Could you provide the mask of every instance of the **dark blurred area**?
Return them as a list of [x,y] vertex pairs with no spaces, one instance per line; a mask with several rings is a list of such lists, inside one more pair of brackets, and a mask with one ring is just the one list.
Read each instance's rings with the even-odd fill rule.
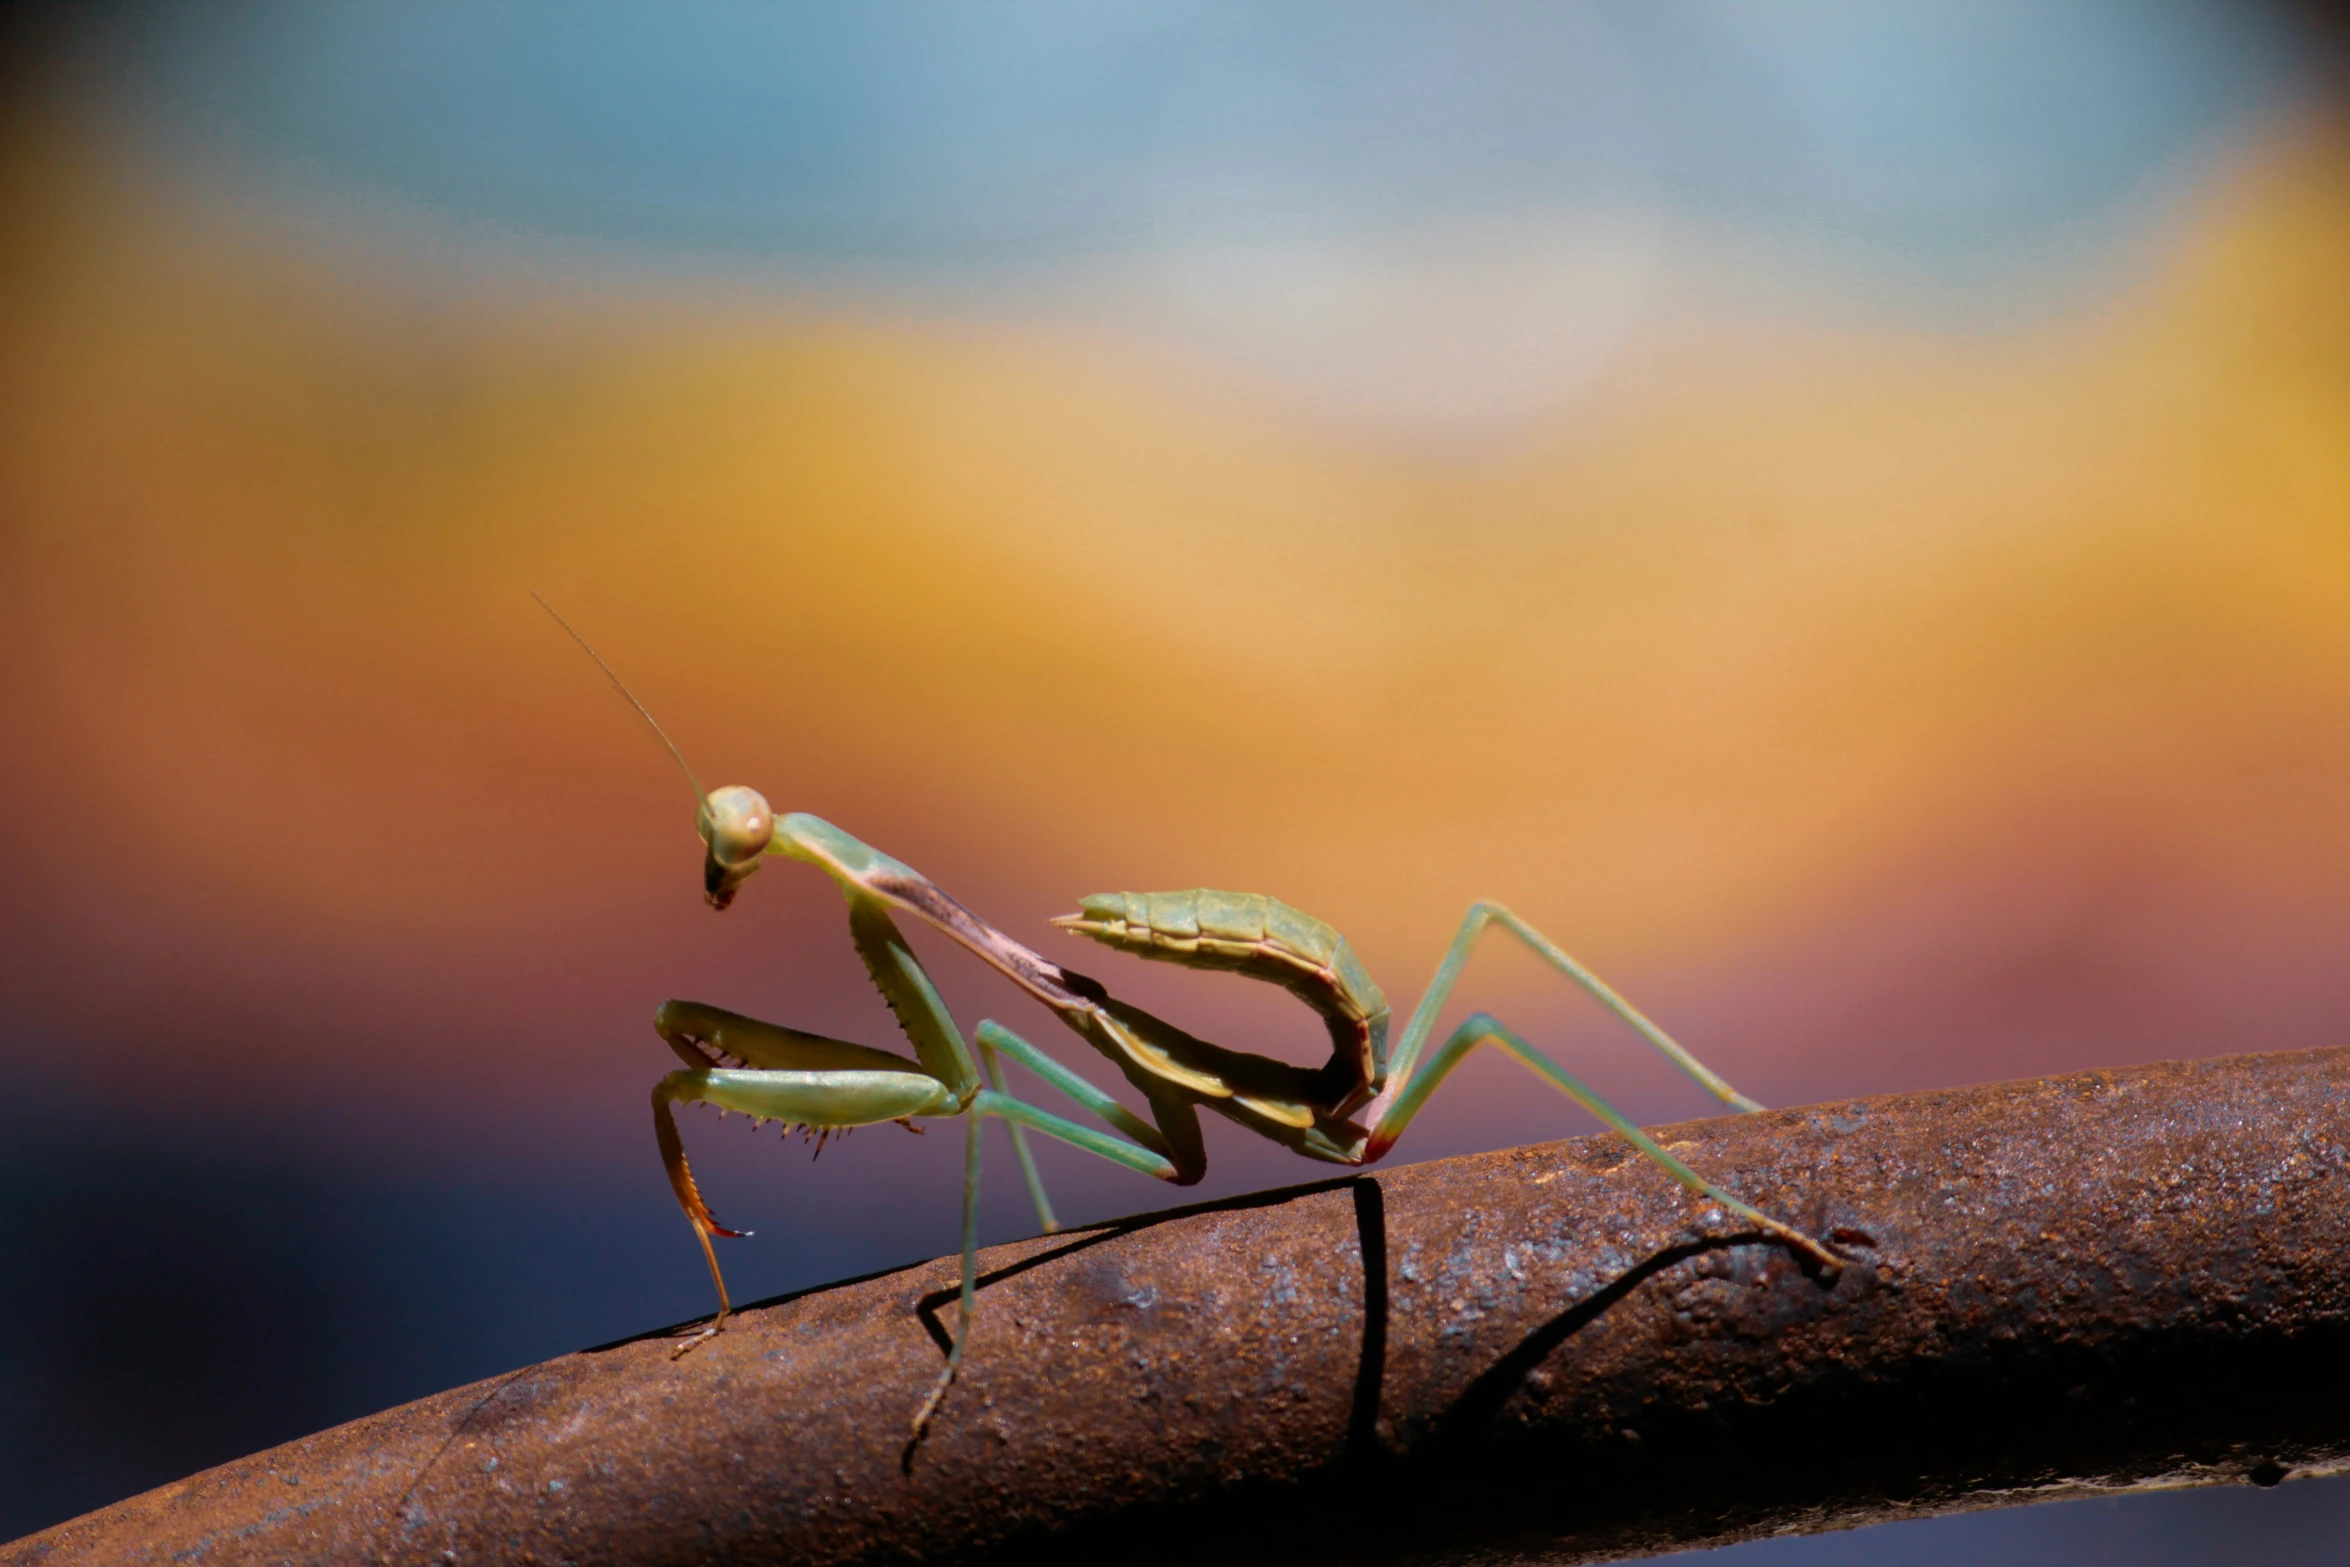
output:
[[647,1188],[597,1190],[520,1171],[406,1179],[258,1144],[242,1148],[189,1139],[181,1127],[140,1128],[50,1088],[32,1115],[19,1099],[1,1160],[0,1378],[0,1531],[13,1537],[161,1482],[379,1408],[649,1325],[669,1300],[629,1282],[647,1277],[642,1261],[674,1239],[674,1218]]

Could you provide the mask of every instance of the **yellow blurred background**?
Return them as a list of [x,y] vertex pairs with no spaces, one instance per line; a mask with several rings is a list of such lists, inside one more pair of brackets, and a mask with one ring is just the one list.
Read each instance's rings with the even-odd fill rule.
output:
[[[2286,126],[2216,169],[2164,230],[2143,278],[2084,318],[2007,334],[1674,321],[1634,344],[1572,414],[1471,458],[1349,439],[1255,388],[1081,334],[830,316],[734,294],[540,289],[526,276],[461,299],[248,233],[235,218],[136,204],[116,170],[20,144],[12,173],[5,382],[12,851],[98,982],[108,938],[174,907],[192,966],[234,985],[221,950],[265,939],[279,970],[447,960],[488,986],[505,964],[628,932],[649,907],[695,908],[689,797],[645,734],[525,594],[540,589],[591,633],[711,780],[743,780],[888,846],[1017,929],[1097,888],[1222,884],[1268,889],[1342,924],[1395,991],[1411,993],[1471,898],[1499,895],[1610,970],[1666,982],[1692,968],[1774,996],[1763,1018],[1710,1017],[1706,1050],[1828,1094],[2325,1037],[2345,996],[2329,956],[2350,924],[2350,613],[2350,180],[2334,124]],[[1990,1029],[1958,1048],[1934,1008],[2016,1009],[2016,981],[2110,1009],[2025,1052]],[[489,1059],[460,1027],[408,1042],[408,1065],[536,1075],[561,1068],[577,1041],[517,1032]],[[282,1060],[254,1039],[200,1063],[212,1090],[267,1097]],[[844,953],[771,941],[768,962],[821,990]],[[1538,970],[1501,961],[1486,988],[1554,1012]],[[1874,1033],[1825,1025],[1865,1002]]]

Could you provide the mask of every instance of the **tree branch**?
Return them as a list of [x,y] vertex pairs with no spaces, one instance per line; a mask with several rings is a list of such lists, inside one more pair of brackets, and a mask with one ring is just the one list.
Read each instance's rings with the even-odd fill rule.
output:
[[1739,1235],[1613,1138],[1598,1137],[1412,1166],[990,1250],[972,1354],[926,1445],[902,1468],[905,1426],[936,1369],[952,1259],[773,1302],[680,1362],[657,1337],[581,1353],[391,1411],[208,1472],[0,1549],[3,1563],[258,1562],[844,1562],[1055,1558],[1404,1561],[1466,1556],[1576,1561],[2144,1483],[2265,1482],[2350,1461],[2350,1049],[2141,1067],[1687,1123],[1658,1135],[1692,1165],[1768,1211],[1843,1242],[1856,1261],[1833,1281],[1806,1272],[1782,1247]]

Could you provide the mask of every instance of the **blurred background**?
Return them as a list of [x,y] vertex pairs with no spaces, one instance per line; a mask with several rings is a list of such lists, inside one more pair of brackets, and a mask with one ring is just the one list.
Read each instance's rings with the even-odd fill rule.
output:
[[[387,1404],[708,1310],[709,1281],[659,1172],[644,1095],[672,1062],[648,1019],[673,994],[892,1044],[823,878],[774,863],[724,919],[701,905],[690,795],[654,741],[526,594],[545,592],[619,668],[705,776],[838,821],[1058,956],[1042,920],[1091,890],[1219,885],[1267,890],[1339,924],[1403,1005],[1475,896],[1506,898],[1768,1104],[2345,1039],[2350,972],[2350,135],[2333,17],[2258,3],[735,6],[363,3],[18,7],[0,82],[0,1538]],[[758,1233],[725,1256],[740,1300],[951,1250],[958,1140],[871,1130],[810,1159],[735,1120],[686,1119],[716,1211]],[[2350,1536],[2350,1482],[2017,1509],[1731,1551],[1730,1562],[2333,1562]],[[1527,958],[1490,949],[1457,1003],[1501,1011],[1649,1122],[1710,1106]],[[1095,953],[1072,960],[1197,1031],[1311,1061],[1321,1032],[1287,997]],[[1498,1060],[1466,1068],[1397,1152],[1415,1159],[1589,1131]],[[1046,1171],[1078,1219],[1165,1206],[1167,1190],[1054,1149]],[[1326,1174],[1215,1123],[1208,1196]],[[935,968],[961,1014],[1045,1023],[1005,986],[947,950]],[[986,1237],[1032,1227],[999,1146]]]

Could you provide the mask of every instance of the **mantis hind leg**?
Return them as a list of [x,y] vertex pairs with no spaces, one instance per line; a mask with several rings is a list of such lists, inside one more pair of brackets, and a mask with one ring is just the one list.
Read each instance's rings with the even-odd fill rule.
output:
[[[1492,926],[1504,928],[1639,1034],[1645,1041],[1719,1101],[1744,1113],[1764,1107],[1736,1090],[1563,949],[1499,902],[1480,900],[1467,912],[1435,976],[1410,1018],[1392,1061],[1391,1082],[1409,1084],[1414,1066],[1477,940]],[[1385,1142],[1373,1144],[1384,1152]]]
[[1688,1189],[1716,1203],[1817,1262],[1833,1276],[1846,1260],[1820,1241],[1768,1215],[1697,1174],[1576,1077],[1490,1015],[1479,1013],[1464,1022],[1393,1100],[1378,1121],[1366,1152],[1366,1163],[1387,1150],[1454,1067],[1481,1043],[1497,1045],[1607,1124],[1645,1156]]

